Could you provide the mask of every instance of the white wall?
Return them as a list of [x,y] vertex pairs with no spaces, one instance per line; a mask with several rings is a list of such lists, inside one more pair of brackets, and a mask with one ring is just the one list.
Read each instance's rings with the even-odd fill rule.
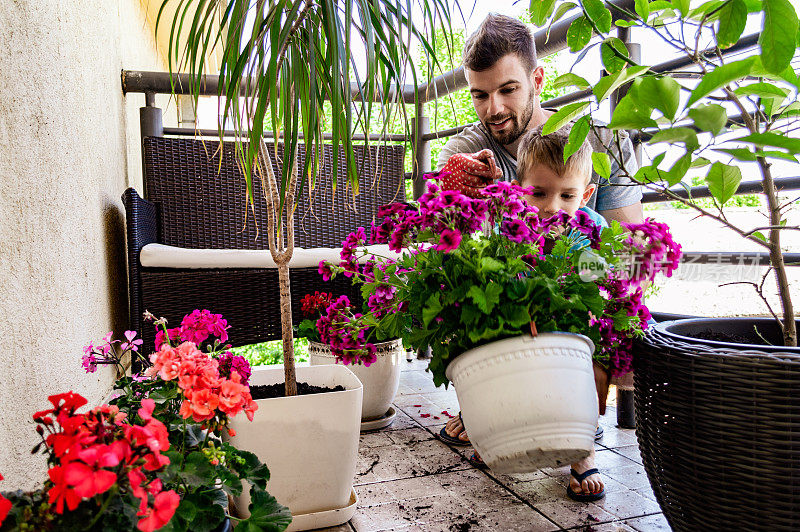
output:
[[[0,2],[0,248],[0,473],[6,477],[0,490],[28,489],[40,484],[45,474],[44,459],[29,453],[37,438],[30,414],[48,406],[47,395],[75,390],[97,405],[108,393],[114,377],[107,367],[87,376],[81,367],[82,346],[114,329],[120,336],[127,323],[127,283],[124,246],[124,211],[120,198],[126,186],[141,184],[141,173],[138,107],[144,105],[144,95],[122,96],[120,70],[165,70],[141,4],[147,0],[11,0]],[[165,124],[175,123],[174,109],[165,110]],[[159,106],[167,104],[167,96],[156,99]]]

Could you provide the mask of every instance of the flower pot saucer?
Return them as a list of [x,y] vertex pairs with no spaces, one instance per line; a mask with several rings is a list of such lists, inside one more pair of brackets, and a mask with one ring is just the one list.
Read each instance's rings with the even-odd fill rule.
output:
[[344,507],[331,510],[303,514],[293,515],[291,523],[285,532],[296,532],[336,526],[343,524],[350,520],[355,513],[358,501],[358,496],[353,488],[348,505]]
[[378,418],[366,421],[362,421],[360,427],[360,432],[365,432],[378,430],[389,426],[394,420],[396,416],[396,411],[394,407],[390,406],[386,413]]

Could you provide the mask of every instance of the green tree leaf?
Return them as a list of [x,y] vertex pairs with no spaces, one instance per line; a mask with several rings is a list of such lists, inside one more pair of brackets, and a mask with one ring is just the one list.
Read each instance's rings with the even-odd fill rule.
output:
[[755,57],[749,57],[739,61],[731,62],[716,68],[704,76],[693,91],[686,105],[690,106],[700,99],[708,95],[714,91],[732,82],[743,78],[749,75],[755,62]]
[[500,296],[503,292],[503,288],[500,284],[495,282],[490,282],[492,283],[487,284],[485,289],[486,299],[487,313],[491,313],[495,306],[500,300]]
[[624,69],[616,74],[612,74],[601,78],[594,87],[593,92],[599,104],[601,102],[615,90],[624,84],[644,74],[649,68],[646,66],[632,66]]
[[548,34],[549,36],[549,31],[552,25],[559,20],[568,12],[578,6],[578,4],[571,2],[563,2],[557,7],[548,27]]
[[669,186],[673,186],[683,179],[691,165],[692,159],[690,153],[685,153],[682,157],[677,160],[675,164],[671,167],[669,171],[665,173],[661,172],[661,177],[667,182]]
[[759,44],[761,48],[761,60],[765,68],[769,71],[775,73],[781,72],[789,65],[797,47],[798,23],[798,17],[794,7],[789,0],[763,0],[764,20],[762,31],[759,37]]
[[572,52],[577,52],[583,49],[588,44],[591,39],[592,33],[592,29],[591,24],[585,16],[581,16],[573,21],[570,25],[567,32],[567,44]]
[[611,13],[605,6],[603,0],[584,0],[583,5],[585,11],[588,16],[602,33],[607,33],[611,30],[612,17]]
[[566,73],[556,78],[550,85],[552,89],[558,89],[570,86],[574,86],[582,90],[589,88],[591,86],[586,79],[578,75],[571,73]]
[[708,185],[709,191],[718,202],[723,205],[735,194],[742,179],[741,171],[738,167],[726,165],[716,161],[712,166],[707,175],[705,180]]
[[690,8],[690,0],[672,0],[672,4],[678,9],[681,14],[685,17],[688,15]]
[[757,146],[768,146],[787,149],[790,153],[795,154],[800,153],[800,139],[788,137],[782,134],[774,133],[758,133],[745,136],[734,141],[751,143]]
[[542,27],[547,20],[552,12],[555,5],[555,0],[531,0],[530,7],[533,23],[537,26]]
[[572,127],[569,134],[568,141],[564,148],[563,158],[564,162],[582,146],[585,141],[590,129],[590,115],[584,115],[575,122]]
[[719,22],[717,28],[717,40],[719,47],[723,49],[728,48],[738,41],[745,27],[747,19],[747,8],[743,0],[730,0],[719,10]]
[[576,102],[565,105],[547,119],[542,129],[542,134],[547,135],[558,130],[577,116],[590,105],[590,102]]
[[609,179],[611,174],[611,163],[608,154],[604,152],[592,152],[592,162],[594,171],[601,177],[605,179]]
[[[721,148],[713,150],[715,151],[728,154],[735,159],[741,161],[750,162],[757,161],[757,157],[755,153],[745,148]],[[757,155],[767,158],[772,158],[790,161],[794,163],[798,162],[797,158],[791,154],[779,151],[760,151]]]
[[723,106],[716,104],[708,104],[706,105],[701,105],[689,110],[688,115],[699,129],[710,132],[715,135],[719,134],[722,129],[727,123],[727,112]]
[[629,57],[629,53],[623,41],[616,37],[608,37],[601,45],[601,59],[606,70],[609,74],[613,74],[622,70],[628,63],[626,60],[618,56],[614,51],[615,50],[624,57]]
[[642,129],[648,127],[658,127],[656,121],[651,118],[652,109],[646,106],[642,107],[638,105],[633,91],[629,91],[629,93],[620,100],[613,112],[611,122],[606,126],[610,129]]
[[635,11],[643,21],[647,22],[650,15],[650,6],[648,0],[635,0]]
[[659,109],[665,117],[672,121],[677,113],[680,101],[680,85],[672,78],[668,76],[664,76],[659,78],[652,76],[647,76],[642,78],[636,92],[636,99],[651,108]]
[[670,143],[681,142],[685,143],[687,150],[692,151],[699,147],[699,143],[697,135],[695,131],[687,127],[677,127],[669,129],[665,129],[657,132],[648,142],[648,144],[653,144],[661,142],[666,142]]
[[756,95],[762,98],[780,99],[781,100],[785,99],[788,94],[788,91],[780,87],[770,83],[759,82],[738,87],[733,92],[739,96],[743,96]]

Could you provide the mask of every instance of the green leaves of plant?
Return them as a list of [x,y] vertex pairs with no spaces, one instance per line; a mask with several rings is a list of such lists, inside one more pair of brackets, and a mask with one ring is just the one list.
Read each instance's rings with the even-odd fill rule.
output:
[[635,97],[637,101],[645,104],[651,108],[658,109],[670,120],[674,120],[676,114],[679,107],[680,99],[680,85],[672,78],[668,76],[658,77],[650,76],[642,77],[636,89]]
[[263,490],[252,487],[250,492],[251,496],[251,502],[248,508],[251,516],[247,519],[239,522],[236,526],[237,532],[241,530],[248,532],[280,532],[284,530],[288,527],[292,520],[291,512],[288,507],[280,505],[275,498]]
[[606,71],[610,74],[614,74],[622,70],[629,63],[624,59],[629,57],[628,51],[623,41],[615,37],[608,37],[601,45],[601,58]]
[[635,0],[635,11],[643,21],[647,21],[649,17],[650,13],[650,8],[648,0]]
[[476,305],[485,313],[491,313],[495,306],[500,301],[500,296],[503,292],[503,287],[496,283],[488,283],[483,289],[476,285],[472,285],[466,295],[471,298]]
[[603,0],[583,0],[583,6],[585,11],[588,16],[601,32],[608,33],[611,28],[612,16],[610,11],[605,6]]
[[688,151],[693,151],[699,147],[699,143],[697,135],[695,131],[687,127],[674,127],[676,128],[665,129],[655,133],[648,143],[653,144],[660,142],[666,142],[671,143],[680,142],[684,143]]
[[577,120],[573,125],[570,131],[567,143],[564,148],[563,158],[564,162],[582,146],[587,136],[590,129],[590,115],[585,115]]
[[611,121],[608,125],[608,129],[642,129],[646,127],[656,127],[657,123],[651,118],[652,109],[646,106],[640,107],[637,102],[634,91],[630,91],[627,95],[622,98],[614,110]]
[[439,315],[444,307],[441,304],[439,293],[438,292],[433,294],[429,297],[423,310],[423,322],[426,327]]
[[547,119],[542,129],[542,134],[546,135],[558,130],[577,116],[587,107],[589,106],[590,102],[576,102],[566,105],[565,105]]
[[712,166],[705,179],[711,194],[718,201],[720,205],[724,205],[737,191],[742,178],[741,171],[738,167],[726,165],[717,161]]
[[592,90],[599,104],[601,102],[615,90],[627,82],[632,80],[644,74],[649,68],[645,66],[635,66],[624,69],[617,73],[601,78]]
[[567,33],[567,44],[572,52],[576,52],[582,50],[591,39],[592,35],[592,26],[586,16],[580,16],[571,23]]
[[580,89],[587,89],[591,86],[585,78],[572,73],[566,73],[556,78],[551,84],[551,88],[558,89],[570,86],[574,86]]
[[720,48],[724,49],[730,47],[738,41],[745,27],[747,19],[747,8],[743,0],[730,0],[719,10],[719,22],[717,28],[717,41]]
[[688,115],[699,129],[710,132],[715,135],[720,132],[727,122],[727,112],[723,106],[716,104],[709,104],[705,105],[701,105],[689,110]]
[[764,20],[762,32],[759,38],[759,44],[761,48],[761,60],[765,68],[770,72],[777,73],[785,69],[789,64],[797,47],[798,31],[798,18],[795,9],[789,0],[763,0]]
[[611,174],[611,163],[608,154],[604,152],[593,152],[591,157],[594,171],[601,177],[605,179],[609,179]]
[[690,106],[703,97],[733,81],[741,79],[749,75],[752,68],[755,62],[756,57],[749,57],[742,60],[729,63],[722,65],[707,73],[701,80],[693,91],[686,105]]
[[672,0],[672,3],[679,11],[684,17],[689,13],[690,5],[690,0]]
[[547,20],[552,12],[555,5],[555,0],[531,0],[530,5],[530,10],[533,23],[537,26],[542,26]]

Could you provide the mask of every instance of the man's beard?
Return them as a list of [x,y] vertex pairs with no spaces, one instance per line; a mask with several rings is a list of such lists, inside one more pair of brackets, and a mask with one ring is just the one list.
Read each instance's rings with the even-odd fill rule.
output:
[[[533,113],[533,102],[531,98],[527,107],[522,112],[521,119],[515,112],[508,115],[499,115],[487,118],[483,124],[495,140],[502,145],[508,145],[514,142],[525,133]],[[512,123],[511,128],[498,132],[495,131],[490,127],[489,122],[499,122],[510,117]]]

